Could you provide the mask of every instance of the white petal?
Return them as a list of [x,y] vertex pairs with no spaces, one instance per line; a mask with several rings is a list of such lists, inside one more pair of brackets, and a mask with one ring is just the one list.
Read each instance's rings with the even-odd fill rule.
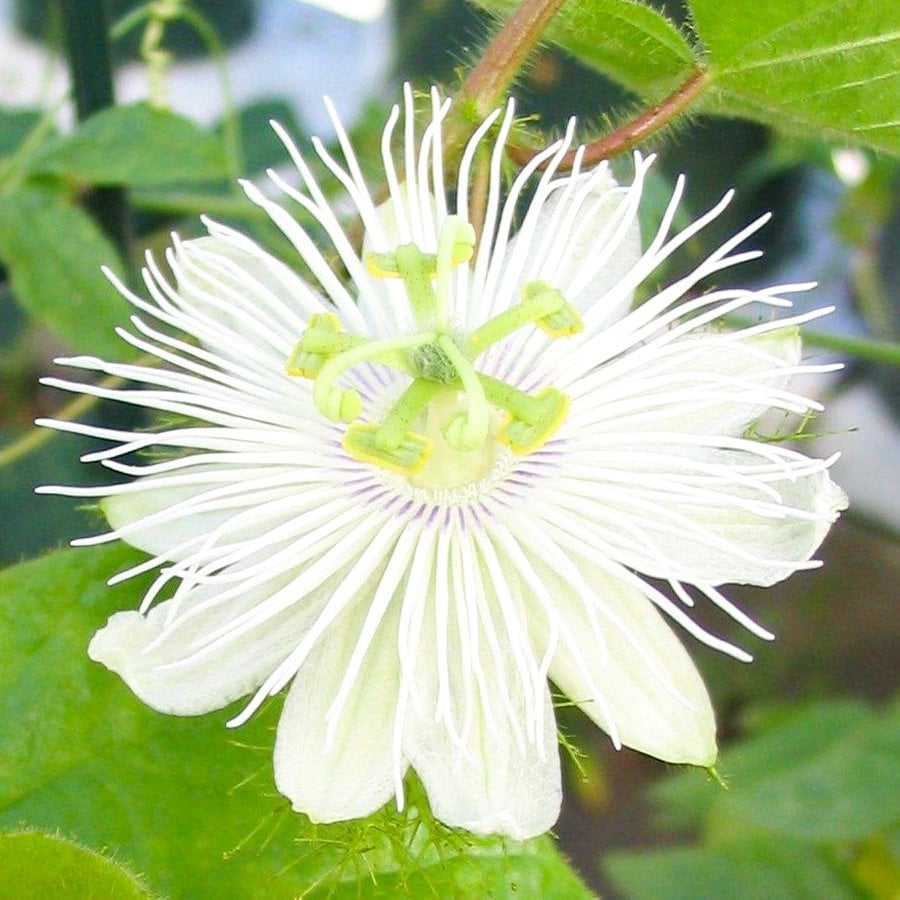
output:
[[[525,275],[509,300],[515,302],[525,281],[537,279],[547,280],[565,295],[567,300],[583,311],[589,309],[622,280],[642,256],[639,222],[634,216],[625,216],[619,229],[617,214],[623,213],[624,193],[609,173],[593,172],[564,182],[557,186],[541,206],[527,248],[531,257],[525,268]],[[603,322],[616,321],[627,312],[633,299],[633,291],[616,298],[602,318]],[[588,261],[599,253],[608,254],[609,260],[585,283],[579,276]],[[513,260],[523,236],[517,234],[510,243],[507,256]]]
[[[198,657],[194,651],[193,642],[259,603],[275,591],[271,583],[246,591],[239,604],[213,607],[203,614],[187,620],[159,641],[172,601],[164,602],[151,609],[146,616],[134,611],[116,612],[93,638],[88,649],[90,657],[118,674],[142,701],[161,712],[178,715],[197,715],[221,708],[255,690],[293,647],[309,623],[316,607],[293,609],[263,629],[251,632],[234,641],[220,644],[216,651]],[[216,588],[195,589],[192,600],[198,604],[214,595]]]
[[[542,728],[535,741],[525,736],[526,702],[510,648],[500,635],[500,660],[492,655],[482,633],[477,640],[467,633],[467,654],[478,653],[483,670],[486,693],[481,693],[460,645],[459,618],[451,611],[445,634],[448,642],[449,714],[437,719],[439,686],[436,672],[439,664],[434,609],[425,613],[422,647],[416,669],[416,696],[411,697],[404,724],[403,751],[425,787],[433,813],[441,822],[479,834],[504,834],[520,841],[549,831],[558,818],[561,801],[560,767],[554,716],[547,687],[542,685]],[[465,598],[451,596],[451,607],[466,603]]]
[[[220,305],[207,301],[192,292],[190,301],[205,314],[217,319],[235,332],[246,328],[246,316],[264,317],[267,323],[289,331],[288,338],[296,340],[310,314],[324,311],[327,307],[318,293],[287,266],[245,236],[219,225],[210,225],[215,231],[209,236],[186,241],[177,245],[176,258],[184,267],[183,271],[193,289],[210,292],[214,297],[227,293],[226,302]],[[179,288],[187,286],[179,282]]]
[[634,588],[582,560],[575,561],[576,587],[564,572],[556,576],[554,597],[560,617],[574,638],[574,649],[560,642],[550,669],[550,678],[599,726],[617,735],[623,745],[669,762],[711,766],[717,757],[714,715],[706,688],[688,653],[651,603]]
[[[186,543],[209,534],[235,514],[234,506],[214,511],[189,513],[185,512],[174,517],[165,514],[178,504],[189,501],[218,486],[206,481],[174,487],[153,487],[154,476],[148,476],[136,483],[147,489],[127,492],[103,498],[100,505],[113,531],[128,529],[121,537],[137,549],[175,561],[184,557],[189,550],[175,550]],[[243,505],[253,505],[253,498],[246,498]],[[223,471],[222,484],[230,483]],[[147,519],[149,524],[141,525],[141,519]]]
[[650,431],[701,434],[738,435],[770,408],[777,405],[801,413],[817,405],[785,390],[800,361],[801,344],[797,328],[787,328],[742,338],[725,333],[692,335],[659,350],[639,347],[626,356],[593,371],[567,386],[573,401],[573,416],[583,433],[594,434]]
[[693,444],[668,443],[670,435],[642,444],[620,440],[615,448],[573,454],[548,501],[570,518],[572,529],[581,531],[601,553],[646,575],[701,585],[740,583],[768,586],[800,569],[815,567],[812,557],[847,501],[845,495],[831,480],[822,463],[782,449],[759,444],[760,452],[773,454],[772,461],[745,448],[750,442],[739,442],[740,450],[719,450]]
[[477,714],[463,752],[451,739],[446,729],[424,710],[409,713],[404,743],[410,762],[425,786],[433,814],[442,822],[480,835],[503,834],[517,840],[524,840],[543,834],[553,827],[559,815],[561,800],[560,770],[554,717],[548,690],[545,697],[545,730],[542,736],[543,754],[532,743],[520,748],[506,721],[495,731],[489,731],[481,714]]
[[792,516],[788,511],[784,519],[771,519],[740,509],[721,509],[671,506],[674,510],[743,551],[741,561],[724,548],[708,546],[704,548],[699,541],[689,539],[685,533],[669,533],[661,543],[666,554],[690,570],[690,581],[709,584],[738,583],[769,586],[786,578],[809,562],[842,510],[847,507],[847,497],[824,470],[792,479],[786,477],[773,484],[781,498],[781,503],[786,510],[798,510],[809,514],[809,518]]
[[334,623],[302,665],[291,686],[279,722],[274,754],[275,777],[277,788],[291,800],[294,809],[307,815],[315,822],[331,822],[369,815],[387,802],[394,793],[394,771],[392,765],[392,744],[399,680],[395,614],[389,614],[381,624],[329,738],[327,714],[337,694],[361,630],[367,607],[363,604]]

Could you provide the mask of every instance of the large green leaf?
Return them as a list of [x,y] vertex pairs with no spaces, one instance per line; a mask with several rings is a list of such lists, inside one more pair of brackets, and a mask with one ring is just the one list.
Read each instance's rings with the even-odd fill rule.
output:
[[[696,44],[691,44],[677,27],[661,13],[636,0],[567,0],[545,34],[547,38],[646,99],[658,100],[681,84],[701,65],[709,69],[705,86],[694,101],[694,111],[753,119],[807,138],[823,137],[900,153],[900,4],[883,0],[760,0],[688,0]],[[517,0],[472,0],[492,12],[507,17],[518,5]]]
[[775,833],[820,842],[861,840],[900,822],[900,708],[900,704],[883,715],[871,715],[859,726],[830,743],[824,743],[814,757],[778,774],[768,774],[745,790],[735,790],[730,793],[728,807],[721,814],[732,819],[736,817]]
[[900,4],[883,0],[758,0],[750,4],[743,0],[689,0],[698,37],[707,50],[711,81],[701,107],[708,111],[749,117],[809,137],[825,136],[900,153]]
[[114,333],[113,328],[126,322],[126,303],[101,272],[102,264],[121,271],[117,251],[85,212],[69,203],[57,193],[36,188],[24,187],[9,194],[0,196],[0,259],[9,271],[15,296],[20,304],[42,324],[49,328],[67,345],[77,350],[110,356],[121,356],[124,346]]
[[520,844],[478,840],[432,826],[424,813],[405,819],[389,809],[364,822],[318,827],[292,812],[271,781],[271,753],[279,703],[272,703],[236,734],[223,727],[233,709],[193,719],[162,716],[140,704],[117,677],[87,659],[85,648],[91,635],[114,609],[136,605],[138,591],[125,585],[108,589],[104,579],[139,558],[133,550],[118,547],[59,552],[0,573],[0,744],[0,827],[34,826],[43,830],[59,829],[87,846],[103,847],[144,875],[150,888],[177,898],[221,897],[284,900],[298,896],[391,896],[411,885],[415,896],[588,898],[589,894],[547,839]]
[[624,896],[631,900],[772,900],[776,898],[852,900],[858,895],[834,873],[813,848],[780,839],[758,837],[712,847],[676,848],[639,852],[622,852],[610,854],[604,861],[604,868]]
[[[661,13],[636,0],[568,0],[548,28],[545,38],[557,43],[587,64],[599,70],[644,97],[655,97],[672,89],[696,64],[695,52],[675,24]],[[472,0],[480,6],[505,18],[519,6],[519,0]]]
[[46,148],[31,164],[32,172],[64,175],[93,185],[123,185],[137,187],[154,187],[179,183],[219,181],[228,176],[223,141],[215,134],[204,130],[195,123],[168,111],[141,104],[108,108],[90,117],[71,135],[48,144]]
[[900,704],[880,714],[855,701],[820,702],[791,716],[770,730],[723,753],[719,768],[731,784],[728,792],[682,775],[654,791],[655,797],[669,808],[665,819],[669,825],[696,825],[704,821],[709,833],[726,833],[748,828],[812,842],[857,841],[900,823]]
[[[237,125],[241,149],[243,174],[258,175],[270,167],[291,163],[288,152],[270,124],[274,120],[284,126],[289,134],[297,136],[304,133],[293,108],[287,101],[276,99],[263,99],[250,104],[238,110]],[[224,139],[226,129],[224,121],[216,124],[216,133]]]
[[659,817],[661,824],[671,828],[695,828],[705,821],[715,805],[729,802],[733,793],[741,793],[770,778],[779,778],[815,761],[824,747],[828,747],[869,720],[870,712],[863,702],[852,700],[836,700],[826,704],[818,704],[796,710],[776,726],[766,729],[751,738],[725,749],[717,766],[731,788],[727,792],[699,771],[682,772],[661,781],[652,788],[651,796],[661,810]]
[[19,832],[0,835],[0,897],[39,900],[46,898],[63,900],[148,900],[150,896],[133,874],[112,859],[59,837],[33,832]]

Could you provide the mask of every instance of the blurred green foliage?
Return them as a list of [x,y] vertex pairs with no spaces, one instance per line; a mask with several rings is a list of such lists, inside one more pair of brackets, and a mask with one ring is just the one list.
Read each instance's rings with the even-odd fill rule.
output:
[[807,705],[773,708],[757,716],[749,737],[723,750],[717,769],[728,789],[692,772],[663,779],[650,792],[661,828],[698,830],[699,844],[639,852],[616,852],[606,857],[602,865],[627,898],[671,900],[690,897],[723,900],[775,897],[818,898],[887,898],[896,896],[900,882],[900,700],[880,710],[859,701],[832,699]]

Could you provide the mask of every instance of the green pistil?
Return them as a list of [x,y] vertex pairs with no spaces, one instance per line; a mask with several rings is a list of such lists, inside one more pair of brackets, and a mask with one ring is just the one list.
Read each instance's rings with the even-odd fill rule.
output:
[[444,431],[444,435],[449,445],[455,449],[463,451],[472,450],[484,443],[488,436],[490,424],[490,409],[479,377],[472,365],[449,335],[440,335],[437,342],[459,374],[462,388],[467,400],[466,412],[451,419]]
[[508,413],[496,436],[518,455],[529,454],[547,442],[565,418],[568,408],[568,396],[551,387],[531,396],[506,383],[475,371],[474,362],[485,349],[530,324],[538,327],[554,338],[575,334],[583,328],[579,314],[559,292],[541,280],[525,284],[520,304],[488,321],[466,337],[455,337],[449,332],[448,311],[452,268],[472,258],[475,236],[472,226],[457,217],[449,217],[440,231],[437,254],[424,254],[413,244],[399,245],[393,253],[369,253],[365,262],[374,276],[401,279],[420,333],[408,337],[375,341],[341,332],[339,319],[331,313],[314,315],[287,362],[287,374],[314,379],[313,398],[319,411],[330,420],[353,423],[362,412],[362,400],[355,390],[338,387],[337,380],[344,372],[363,361],[391,366],[414,378],[380,424],[353,424],[345,431],[344,448],[355,458],[408,475],[421,471],[432,452],[431,441],[411,430],[441,394],[465,395],[465,408],[440,425],[449,448],[466,453],[484,445],[490,435],[492,407]]
[[424,334],[399,339],[379,341],[366,341],[327,359],[316,376],[313,391],[313,399],[321,413],[332,421],[353,422],[362,412],[361,398],[355,390],[341,388],[335,383],[339,376],[353,366],[365,361],[382,363],[407,371],[407,358],[403,352],[432,340],[432,335]]

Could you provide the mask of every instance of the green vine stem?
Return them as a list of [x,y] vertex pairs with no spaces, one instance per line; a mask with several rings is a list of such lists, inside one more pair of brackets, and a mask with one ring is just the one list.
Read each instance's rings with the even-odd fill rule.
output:
[[522,69],[529,55],[539,41],[554,15],[559,11],[565,0],[524,0],[511,17],[506,21],[474,68],[469,72],[458,93],[458,100],[471,100],[480,119],[488,115],[504,97],[509,85]]
[[[59,0],[67,55],[78,119],[83,120],[95,113],[114,104],[114,94],[108,20],[105,0]],[[130,232],[129,214],[124,189],[117,187],[95,188],[85,200],[85,204],[102,229],[115,243],[127,260],[129,254]]]
[[[900,343],[862,338],[850,337],[801,328],[801,337],[804,345],[840,352],[854,358],[874,363],[900,366]],[[753,320],[729,316],[726,320],[729,325],[736,327],[747,327],[755,324]]]
[[[659,103],[648,109],[631,121],[621,126],[602,138],[586,144],[582,164],[587,168],[626,152],[668,126],[691,106],[707,87],[710,78],[706,69],[695,69],[687,79],[672,93]],[[541,150],[508,145],[507,151],[511,159],[521,167]],[[559,167],[563,171],[571,169],[577,151],[573,149],[566,154]]]
[[237,181],[243,174],[243,161],[240,138],[240,127],[227,65],[227,50],[212,24],[200,13],[182,0],[153,0],[122,17],[111,29],[112,40],[120,40],[137,27],[147,22],[141,45],[142,57],[148,68],[151,99],[157,105],[168,106],[164,80],[171,56],[161,49],[165,23],[179,19],[193,28],[205,45],[218,72],[224,102],[223,137],[230,179],[235,191],[239,192]]

